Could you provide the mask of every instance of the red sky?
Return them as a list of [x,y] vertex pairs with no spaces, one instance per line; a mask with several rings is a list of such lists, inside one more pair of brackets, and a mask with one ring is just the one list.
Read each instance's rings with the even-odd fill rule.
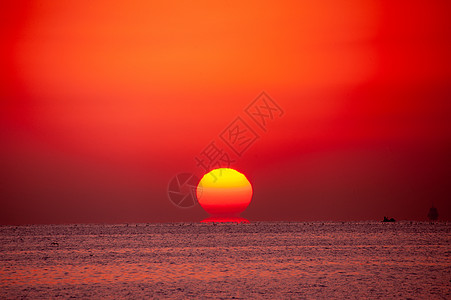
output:
[[[198,221],[208,216],[200,207],[181,209],[174,206],[167,197],[167,186],[172,177],[181,172],[204,173],[195,160],[212,140],[237,161],[232,166],[247,176],[253,185],[254,199],[243,215],[251,220],[379,220],[385,215],[399,219],[424,220],[432,203],[438,208],[441,219],[451,220],[451,124],[451,25],[449,1],[360,1],[307,1],[208,1],[179,3],[170,1],[126,3],[122,1],[13,1],[0,7],[0,164],[0,224],[102,222]],[[239,157],[221,142],[220,135],[239,115],[260,137]],[[266,133],[246,115],[245,109],[263,90],[283,109],[284,115],[268,121]]]

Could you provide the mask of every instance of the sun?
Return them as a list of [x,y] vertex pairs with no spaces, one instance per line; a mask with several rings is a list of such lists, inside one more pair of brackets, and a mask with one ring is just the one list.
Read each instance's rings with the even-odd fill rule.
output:
[[251,201],[253,193],[253,190],[251,184],[244,174],[230,168],[219,168],[211,171],[203,176],[198,185],[196,191],[198,201],[202,208],[213,217],[224,218],[236,217],[247,208]]

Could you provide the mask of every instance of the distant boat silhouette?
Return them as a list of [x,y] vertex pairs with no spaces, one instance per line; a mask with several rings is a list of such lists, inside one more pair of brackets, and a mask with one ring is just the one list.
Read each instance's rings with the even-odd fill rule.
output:
[[382,222],[395,222],[397,221],[393,218],[388,219],[385,215],[384,218]]
[[429,211],[427,216],[431,221],[435,221],[437,220],[439,215],[438,212],[437,208],[435,208],[432,204],[432,206]]

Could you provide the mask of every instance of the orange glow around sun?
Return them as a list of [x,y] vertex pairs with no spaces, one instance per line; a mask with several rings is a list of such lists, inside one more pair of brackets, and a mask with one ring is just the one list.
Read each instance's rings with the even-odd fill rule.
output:
[[196,191],[198,200],[203,209],[214,217],[236,217],[250,205],[253,192],[251,184],[243,174],[233,169],[227,168],[220,168],[211,171],[203,176],[199,183]]

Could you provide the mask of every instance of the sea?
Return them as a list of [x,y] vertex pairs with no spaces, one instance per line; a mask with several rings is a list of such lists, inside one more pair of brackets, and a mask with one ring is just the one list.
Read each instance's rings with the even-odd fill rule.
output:
[[407,222],[392,223],[372,222],[252,222],[248,224],[224,223],[101,224],[0,226],[0,299],[51,299],[55,298],[110,299],[199,299],[377,299],[451,299],[451,222]]

